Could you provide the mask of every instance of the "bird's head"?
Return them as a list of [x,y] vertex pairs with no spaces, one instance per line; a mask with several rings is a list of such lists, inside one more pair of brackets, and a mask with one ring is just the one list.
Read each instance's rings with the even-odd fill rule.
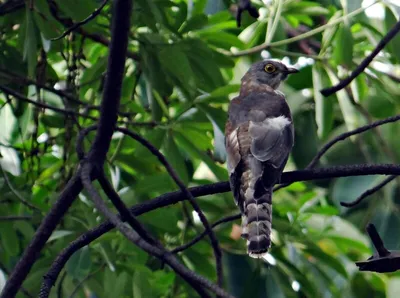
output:
[[259,84],[263,84],[268,85],[274,89],[277,89],[282,81],[286,79],[288,75],[293,73],[297,73],[298,71],[297,69],[288,67],[282,63],[274,60],[267,60],[261,61],[253,64],[247,73],[244,78],[250,78],[253,82],[257,82]]

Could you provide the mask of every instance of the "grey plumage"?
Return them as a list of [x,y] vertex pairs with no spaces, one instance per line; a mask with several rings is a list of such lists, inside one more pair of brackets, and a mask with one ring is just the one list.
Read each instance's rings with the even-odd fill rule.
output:
[[[283,95],[275,91],[281,81],[286,78],[287,74],[295,71],[276,61],[264,61],[254,64],[243,78],[241,88],[240,95],[231,102],[228,113],[229,117],[226,127],[226,145],[231,186],[235,200],[242,213],[242,237],[247,239],[248,253],[254,257],[260,257],[268,250],[271,242],[270,238],[272,215],[272,188],[279,179],[293,144],[293,126],[290,111]],[[267,72],[267,67],[270,67],[271,72]]]

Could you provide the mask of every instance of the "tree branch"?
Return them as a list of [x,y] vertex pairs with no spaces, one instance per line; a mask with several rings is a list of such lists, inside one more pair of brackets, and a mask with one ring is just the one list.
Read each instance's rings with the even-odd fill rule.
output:
[[314,168],[322,156],[334,145],[340,141],[344,140],[354,135],[359,134],[384,124],[395,122],[400,120],[400,115],[396,115],[396,116],[391,117],[371,123],[371,124],[363,126],[348,132],[339,135],[324,145],[310,163],[308,164],[307,168]]
[[14,297],[24,281],[47,241],[59,222],[71,205],[76,197],[80,192],[82,188],[79,176],[79,170],[78,173],[70,180],[57,201],[52,207],[40,225],[28,247],[26,249],[11,273],[7,282],[1,293],[1,298],[9,298]]
[[373,194],[378,191],[389,183],[397,177],[397,175],[391,175],[386,178],[381,182],[374,187],[370,189],[369,189],[363,193],[355,200],[351,202],[340,202],[340,205],[346,207],[353,207],[357,205],[361,202],[367,197]]
[[[130,14],[132,9],[132,0],[116,0],[114,4],[114,10],[111,34],[112,38],[110,48],[106,80],[104,90],[99,123],[99,128],[93,145],[88,157],[92,161],[103,163],[108,150],[112,135],[116,122],[122,83],[128,39]],[[51,234],[68,209],[82,189],[82,184],[80,178],[80,172],[79,170],[69,182],[61,194],[59,199],[54,205],[41,224],[30,244],[15,267],[1,294],[0,298],[9,298],[14,297],[33,265]]]
[[340,81],[337,85],[327,88],[323,89],[320,91],[323,96],[329,96],[344,88],[349,84],[359,75],[365,70],[379,52],[397,35],[400,30],[400,19],[387,34],[383,38],[378,44],[371,54],[367,56],[351,74],[350,76]]
[[149,142],[134,132],[124,128],[117,128],[117,130],[131,137],[140,143],[144,146],[154,155],[155,155],[164,166],[169,174],[187,198],[195,211],[198,215],[210,239],[213,249],[216,261],[217,275],[218,285],[222,287],[223,281],[222,253],[219,246],[218,241],[209,223],[204,214],[195,200],[193,196],[188,190],[173,168],[168,162],[163,154]]
[[0,221],[20,221],[27,220],[31,220],[34,218],[31,216],[0,216]]
[[37,107],[54,111],[55,112],[60,113],[66,115],[72,115],[81,117],[89,119],[96,121],[98,120],[97,118],[84,114],[82,114],[73,110],[64,109],[45,104],[45,103],[37,101],[30,99],[15,91],[7,87],[3,86],[0,85],[0,90],[5,93],[25,102],[32,104]]
[[[175,254],[180,252],[189,248],[198,242],[207,235],[207,231],[203,231],[200,235],[197,236],[193,239],[187,243],[181,246],[177,247],[170,252]],[[241,218],[242,215],[240,213],[234,215],[223,218],[217,221],[210,226],[213,228],[223,223],[230,222]]]
[[[82,172],[82,182],[99,211],[103,213],[124,236],[139,247],[148,253],[160,259],[166,263],[185,280],[198,292],[201,297],[209,297],[202,287],[204,287],[208,289],[222,297],[232,297],[223,290],[202,277],[189,270],[178,262],[174,256],[168,252],[150,244],[140,237],[135,231],[128,228],[116,215],[109,211],[106,205],[90,181],[90,173],[93,169],[93,164],[87,162],[83,165]],[[41,296],[39,298],[44,298],[48,296]]]
[[[367,175],[395,174],[399,175],[400,171],[400,165],[387,165],[360,165],[340,166],[328,168],[287,172],[283,173],[280,183],[292,183],[298,181],[306,181],[320,179],[327,179],[350,176]],[[47,274],[48,276],[52,276],[54,282],[66,263],[73,254],[81,248],[89,244],[114,228],[113,224],[109,221],[107,221],[83,234],[75,240],[59,254],[52,264]],[[188,198],[180,191],[179,191],[164,194],[154,199],[131,207],[130,212],[136,216],[186,200]],[[194,187],[188,189],[191,193],[193,197],[198,197],[227,192],[231,190],[228,182],[219,182],[212,184]],[[225,220],[234,220],[241,217],[237,215],[229,218]],[[182,250],[177,247],[177,252]],[[212,225],[216,226],[218,222]]]
[[85,19],[73,25],[64,32],[61,36],[54,38],[50,39],[53,41],[56,41],[63,38],[73,31],[82,26],[86,24],[95,18],[100,14],[102,10],[105,6],[107,4],[108,0],[104,0],[100,7],[98,8],[90,15]]

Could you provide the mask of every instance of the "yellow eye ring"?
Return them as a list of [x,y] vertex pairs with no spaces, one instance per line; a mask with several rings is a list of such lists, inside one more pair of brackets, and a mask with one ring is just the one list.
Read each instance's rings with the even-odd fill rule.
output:
[[272,64],[267,64],[264,69],[267,73],[272,73],[276,71],[276,67]]

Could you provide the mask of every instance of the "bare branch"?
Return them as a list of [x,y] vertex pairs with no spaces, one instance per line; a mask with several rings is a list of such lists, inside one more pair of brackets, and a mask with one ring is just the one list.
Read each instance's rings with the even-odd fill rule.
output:
[[400,30],[400,21],[398,21],[393,27],[383,38],[378,44],[371,54],[367,56],[351,74],[350,76],[340,81],[337,85],[324,89],[320,91],[322,95],[326,96],[326,97],[331,95],[342,89],[352,82],[353,80],[365,70],[372,61],[387,44],[397,35]]
[[324,145],[313,159],[313,160],[308,164],[307,169],[314,168],[317,163],[322,156],[334,145],[338,142],[346,139],[354,135],[359,134],[384,124],[395,122],[400,120],[400,115],[396,115],[396,116],[391,117],[371,123],[371,124],[363,126],[348,132],[341,134],[330,141]]
[[381,182],[374,187],[370,189],[369,189],[363,193],[355,200],[351,202],[340,202],[340,205],[346,207],[353,207],[357,205],[361,202],[367,197],[373,194],[378,191],[389,183],[397,177],[397,175],[391,175],[386,178]]

